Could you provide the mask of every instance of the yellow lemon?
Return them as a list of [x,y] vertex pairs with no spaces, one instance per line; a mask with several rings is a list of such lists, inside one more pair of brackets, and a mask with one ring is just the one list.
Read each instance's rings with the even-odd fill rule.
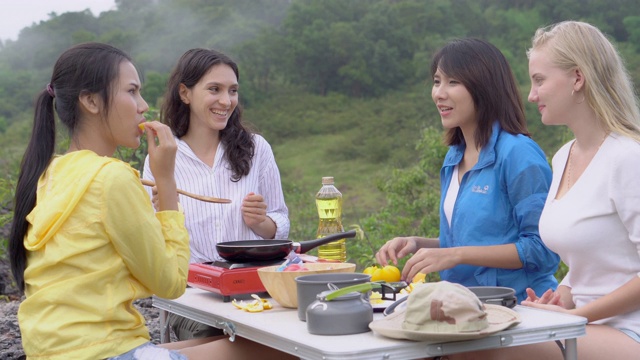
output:
[[380,267],[373,265],[375,266],[370,266],[364,269],[363,273],[365,274],[372,275]]
[[372,291],[372,292],[369,299],[371,304],[379,304],[383,303],[382,296],[382,294],[376,291]]
[[413,277],[412,282],[413,283],[423,283],[425,282],[426,274],[424,273],[418,273]]
[[377,266],[371,266],[366,268],[363,273],[371,275],[371,282],[379,281],[392,282],[396,282],[400,281],[401,277],[401,273],[399,269],[392,265],[387,265],[381,268]]

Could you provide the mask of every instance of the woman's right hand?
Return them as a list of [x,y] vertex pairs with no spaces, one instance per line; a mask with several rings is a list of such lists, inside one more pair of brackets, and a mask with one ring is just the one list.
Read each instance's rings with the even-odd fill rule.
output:
[[[157,191],[154,195],[153,199],[154,205],[157,211],[168,210],[178,210],[177,189],[174,176],[175,160],[177,149],[177,144],[171,130],[168,126],[157,121],[145,122],[145,131],[148,145],[149,161],[149,167],[154,175]],[[157,202],[155,201],[157,193]]]
[[144,128],[146,135],[148,145],[149,161],[149,165],[155,179],[156,183],[167,178],[174,178],[175,159],[177,151],[177,144],[171,130],[168,126],[157,121],[153,121],[144,123]]
[[389,259],[394,265],[398,265],[398,260],[408,255],[416,252],[418,248],[418,245],[415,237],[397,237],[386,242],[375,255],[377,262],[381,265],[385,266],[389,264]]

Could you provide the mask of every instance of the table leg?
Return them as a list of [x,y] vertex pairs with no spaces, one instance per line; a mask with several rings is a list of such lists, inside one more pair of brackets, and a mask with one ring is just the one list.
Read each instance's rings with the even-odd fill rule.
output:
[[565,342],[565,360],[576,360],[578,359],[577,352],[577,341],[576,337],[571,339],[566,339]]
[[166,343],[170,342],[170,335],[168,319],[168,311],[164,310],[160,310],[159,314],[160,330],[160,342],[162,343]]

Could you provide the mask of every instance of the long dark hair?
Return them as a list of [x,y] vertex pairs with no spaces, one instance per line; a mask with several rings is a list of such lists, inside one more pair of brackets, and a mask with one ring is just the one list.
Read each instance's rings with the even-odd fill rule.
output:
[[[480,39],[467,38],[453,40],[447,44],[434,55],[431,65],[431,77],[439,69],[449,77],[453,78],[463,84],[472,96],[476,110],[477,129],[474,135],[476,146],[480,148],[487,144],[491,136],[493,122],[498,121],[503,129],[512,134],[521,134],[529,136],[526,121],[523,102],[521,98],[511,69],[506,59],[499,49],[490,43]],[[465,141],[460,127],[456,127],[448,130],[445,137],[447,145],[458,145]]]
[[106,116],[110,103],[113,83],[119,75],[120,62],[132,60],[126,53],[110,45],[98,43],[83,43],[75,46],[65,51],[58,59],[54,66],[50,82],[39,94],[36,100],[32,134],[21,163],[14,202],[15,206],[9,241],[9,251],[12,272],[18,288],[25,291],[24,272],[26,265],[26,250],[24,246],[24,238],[28,229],[27,215],[32,211],[36,203],[37,182],[48,166],[55,152],[55,127],[54,108],[61,122],[72,137],[80,122],[79,98],[81,94],[89,93],[99,95],[105,104],[104,115]]
[[[190,107],[181,100],[179,91],[181,83],[191,90],[212,67],[221,64],[229,66],[234,72],[239,82],[239,71],[236,63],[230,58],[224,54],[215,50],[196,48],[184,53],[173,70],[168,81],[168,89],[164,97],[161,109],[161,121],[169,126],[178,139],[187,133],[190,123]],[[231,180],[238,181],[250,171],[255,145],[252,138],[252,132],[249,126],[242,121],[242,109],[239,103],[231,115],[225,128],[220,131],[220,140],[225,146],[225,153],[233,174]]]

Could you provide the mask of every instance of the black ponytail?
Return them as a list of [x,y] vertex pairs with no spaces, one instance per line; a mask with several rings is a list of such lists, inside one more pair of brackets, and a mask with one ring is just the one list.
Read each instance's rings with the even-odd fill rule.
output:
[[35,207],[36,200],[37,182],[48,166],[54,154],[55,142],[55,122],[53,106],[53,98],[47,91],[43,89],[36,102],[34,120],[31,137],[20,166],[20,173],[15,194],[14,204],[15,204],[13,221],[11,226],[9,242],[9,253],[11,261],[11,269],[18,288],[24,292],[24,271],[26,267],[26,250],[24,246],[24,238],[27,232],[28,224],[26,217]]
[[120,63],[132,60],[126,53],[110,45],[99,43],[82,43],[74,46],[66,51],[59,57],[54,66],[50,82],[39,95],[36,101],[33,128],[30,140],[21,163],[14,203],[14,215],[9,238],[9,251],[12,272],[18,287],[21,291],[25,290],[24,272],[27,265],[27,252],[24,246],[24,239],[29,227],[26,217],[35,207],[38,180],[46,170],[54,155],[55,149],[55,126],[54,107],[60,121],[72,137],[81,120],[78,104],[80,94],[87,92],[100,96],[105,106],[105,115],[110,103],[112,84],[118,78]]

